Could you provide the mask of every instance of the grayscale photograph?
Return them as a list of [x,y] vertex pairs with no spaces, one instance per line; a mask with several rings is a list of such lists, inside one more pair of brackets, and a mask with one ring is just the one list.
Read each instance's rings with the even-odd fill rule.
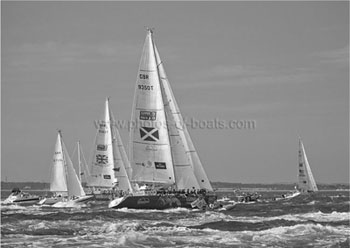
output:
[[1,1],[1,247],[49,247],[143,247],[196,248],[271,247],[350,247],[349,132],[349,1],[31,1],[13,1]]

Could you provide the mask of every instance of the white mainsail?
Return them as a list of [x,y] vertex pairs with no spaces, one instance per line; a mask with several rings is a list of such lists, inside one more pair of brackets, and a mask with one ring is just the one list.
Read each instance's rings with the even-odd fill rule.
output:
[[105,106],[103,116],[98,125],[98,130],[96,135],[94,152],[90,170],[91,170],[87,186],[90,187],[103,188],[112,189],[117,183],[119,189],[126,191],[132,191],[130,181],[127,173],[127,169],[131,175],[130,167],[131,167],[127,158],[117,127],[116,128],[114,118],[109,106],[109,99],[107,98],[105,102]]
[[114,159],[111,130],[111,123],[109,106],[108,99],[105,101],[105,105],[103,115],[101,119],[98,123],[98,128],[96,136],[94,146],[94,150],[90,170],[90,176],[87,185],[88,187],[107,188],[113,188],[116,182],[116,179],[114,173]]
[[299,154],[298,159],[299,157],[298,183],[298,187],[301,192],[313,192],[318,191],[318,189],[312,173],[311,170],[306,154],[303,143],[302,142],[300,138],[299,139]]
[[[139,147],[135,146],[135,138],[138,134],[138,129],[134,128],[131,133],[130,159],[139,160],[140,155],[153,156],[157,155],[161,153],[171,159],[171,163],[172,169],[175,175],[175,184],[178,189],[186,189],[193,188],[198,189],[202,188],[212,191],[211,185],[204,170],[185,125],[172,91],[157,49],[152,36],[152,31],[148,30],[140,66],[135,96],[132,121],[137,123],[139,117],[141,125],[144,120],[153,120],[166,126],[167,132],[163,131],[163,135],[167,136],[170,147],[170,150],[166,149],[160,150],[155,146],[149,146],[150,142],[146,143],[146,149],[143,150]],[[131,164],[141,172],[134,178],[139,181],[146,181],[144,177],[145,166],[137,166],[136,162]],[[159,112],[151,112],[152,108],[143,108],[155,102],[162,105],[157,105]],[[152,77],[148,74],[149,70],[154,74]],[[149,172],[153,169],[150,164]],[[142,98],[138,95],[147,96]],[[144,114],[140,112],[146,110]]]
[[67,190],[66,171],[65,160],[64,159],[62,141],[60,132],[59,132],[57,137],[53,159],[53,163],[52,168],[50,182],[50,191],[53,192],[67,195],[68,189]]
[[134,101],[131,121],[133,124],[130,131],[130,151],[129,156],[133,171],[133,180],[140,182],[144,182],[168,184],[175,184],[175,179],[167,126],[163,100],[160,85],[160,79],[158,73],[153,41],[151,32],[149,32],[146,38],[139,67],[136,85]]
[[55,147],[53,168],[51,177],[50,186],[50,191],[62,194],[62,195],[75,196],[84,196],[85,194],[80,181],[76,173],[71,160],[68,152],[63,141],[61,132],[59,131]]

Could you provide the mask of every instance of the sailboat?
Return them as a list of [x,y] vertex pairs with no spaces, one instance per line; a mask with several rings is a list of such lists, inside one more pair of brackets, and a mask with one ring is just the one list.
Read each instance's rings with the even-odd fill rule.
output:
[[298,181],[297,185],[294,190],[288,193],[284,194],[280,197],[275,198],[275,200],[281,200],[290,199],[295,197],[301,194],[304,194],[318,191],[318,189],[312,173],[311,170],[302,141],[300,137],[299,136],[299,141],[298,162]]
[[136,84],[132,113],[130,134],[129,157],[132,168],[132,179],[135,184],[145,184],[140,189],[135,191],[133,195],[128,195],[114,199],[109,204],[110,208],[160,209],[175,207],[186,207],[191,208],[191,203],[199,198],[197,192],[204,195],[205,201],[209,204],[214,201],[216,197],[188,132],[166,75],[163,65],[153,38],[153,31],[148,28],[140,62]]
[[299,136],[299,141],[298,168],[298,190],[302,193],[307,193],[314,192],[318,191],[318,189],[314,178],[308,161],[303,143],[300,137]]
[[90,189],[96,200],[111,200],[116,195],[123,193],[131,193],[133,190],[129,177],[131,174],[131,167],[128,159],[118,130],[115,124],[115,120],[109,106],[109,98],[106,98],[103,115],[101,119],[97,124],[97,131],[95,139],[93,156],[90,166],[90,174],[87,180],[87,187]]
[[62,138],[62,134],[59,129],[53,158],[53,163],[50,182],[50,192],[54,193],[51,197],[47,197],[42,199],[39,203],[41,205],[53,205],[60,202],[78,203],[85,202],[91,199],[93,196],[87,196],[84,191],[82,187],[81,183],[76,173],[69,155]]

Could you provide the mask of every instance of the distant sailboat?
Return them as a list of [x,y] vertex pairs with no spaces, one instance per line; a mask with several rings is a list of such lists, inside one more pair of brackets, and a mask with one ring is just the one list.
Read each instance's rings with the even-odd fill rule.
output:
[[[151,187],[145,187],[143,192],[139,192],[122,198],[118,198],[109,203],[109,207],[118,208],[122,207],[147,209],[161,209],[180,206],[191,208],[191,204],[197,197],[190,197],[184,194],[161,196],[162,190],[170,188],[172,192],[205,191],[212,192],[213,190],[193,144],[176,102],[154,41],[152,29],[148,29],[147,36],[144,45],[138,72],[131,120],[133,124],[130,131],[130,150],[129,157],[133,172],[133,181],[138,183],[151,185]],[[206,195],[206,202],[212,201],[216,197],[210,193]]]
[[52,197],[48,197],[41,200],[39,204],[51,205],[55,204],[59,202],[68,202],[77,203],[84,202],[92,198],[92,196],[86,196],[79,179],[76,173],[69,155],[64,143],[62,137],[61,131],[58,131],[58,135],[56,143],[55,148],[53,159],[53,163],[50,182],[50,190],[53,194]]
[[306,154],[301,138],[299,138],[299,147],[298,162],[299,160],[298,167],[298,190],[302,193],[314,192],[318,191],[318,189],[312,173],[311,170]]
[[87,181],[87,186],[91,189],[93,194],[97,200],[111,200],[112,196],[120,191],[129,192],[133,191],[129,178],[131,174],[131,168],[118,130],[115,124],[114,118],[109,106],[109,99],[107,98],[105,102],[105,106],[102,118],[97,125],[98,127],[94,145],[94,150],[90,170],[90,175]]

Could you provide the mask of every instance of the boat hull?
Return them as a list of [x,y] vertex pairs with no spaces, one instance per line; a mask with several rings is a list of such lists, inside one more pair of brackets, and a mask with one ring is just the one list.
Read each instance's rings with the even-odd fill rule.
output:
[[94,194],[88,194],[88,196],[90,196],[96,201],[111,201],[114,197],[115,194],[111,193],[96,193]]
[[[122,208],[141,209],[155,209],[160,210],[174,208],[192,208],[191,203],[197,199],[198,199],[198,196],[194,196],[180,195],[168,194],[170,195],[129,195],[122,197],[117,198],[113,200],[109,203],[109,208],[113,208],[118,209]],[[207,196],[205,198],[208,204],[215,201],[214,197]]]
[[41,200],[40,199],[39,205],[52,205],[58,202],[62,201],[62,198],[45,198]]
[[15,195],[11,194],[4,202],[4,204],[12,204],[27,205],[31,205],[35,204],[39,202],[40,198],[39,196],[33,196],[28,194],[20,195]]
[[49,198],[45,198],[40,201],[39,204],[42,205],[54,205],[57,203],[62,202],[79,203],[83,203],[93,199],[93,195],[87,195],[85,196],[81,196],[74,199],[69,199],[66,197]]
[[275,199],[276,200],[284,200],[291,199],[298,196],[302,194],[301,192],[294,192],[292,193],[287,194],[285,195],[281,195],[283,196]]
[[34,198],[22,199],[18,199],[13,201],[14,204],[27,205],[32,205],[38,203],[40,199],[39,197],[32,197]]

